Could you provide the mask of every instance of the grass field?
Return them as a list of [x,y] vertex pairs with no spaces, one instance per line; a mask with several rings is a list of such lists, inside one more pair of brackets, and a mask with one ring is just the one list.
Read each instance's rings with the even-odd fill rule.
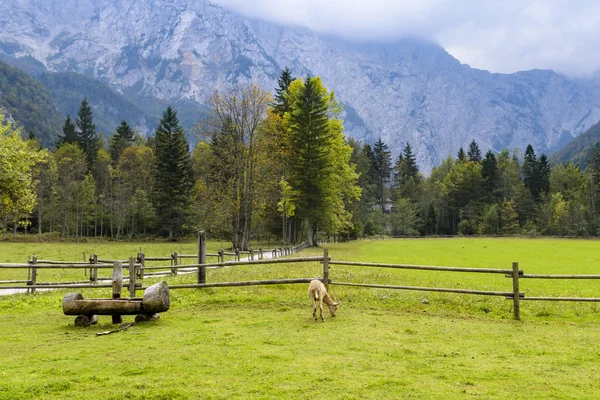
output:
[[[159,320],[100,338],[94,333],[111,329],[110,317],[101,317],[98,327],[74,328],[72,318],[61,314],[63,291],[0,297],[0,399],[69,398],[135,399],[316,398],[360,399],[365,398],[521,398],[592,399],[600,397],[600,384],[597,379],[600,368],[600,314],[596,304],[522,302],[522,322],[512,321],[512,302],[501,298],[331,286],[330,294],[342,302],[337,318],[327,318],[325,323],[313,322],[305,285],[272,286],[171,291],[171,309]],[[526,273],[597,273],[600,269],[600,241],[534,239],[454,239],[362,241],[328,246],[333,259],[473,267],[508,268],[517,260]],[[332,266],[330,277],[335,281],[466,288],[510,291],[512,280],[496,275],[422,272],[338,266]],[[18,249],[12,243],[0,244],[0,261],[22,261],[31,253],[44,254],[44,258],[77,257],[85,250],[120,258],[143,247],[146,253],[159,256],[174,250],[146,250],[147,244],[112,243],[103,251],[74,244],[63,244],[31,250],[32,243]],[[317,263],[239,267],[208,271],[208,281],[221,281],[320,276],[323,267]],[[528,295],[547,295],[600,297],[599,281],[556,281],[522,280],[522,290]],[[109,289],[83,290],[84,297],[107,297]],[[193,282],[194,275],[171,277],[168,282]],[[321,249],[310,249],[300,254],[323,254]]]

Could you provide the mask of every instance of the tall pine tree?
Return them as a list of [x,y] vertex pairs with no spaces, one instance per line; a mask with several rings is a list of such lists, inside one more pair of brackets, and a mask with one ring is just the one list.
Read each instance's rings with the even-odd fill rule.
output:
[[319,77],[307,77],[304,81],[297,79],[290,86],[290,112],[285,114],[288,127],[288,136],[290,152],[290,176],[285,185],[283,201],[293,204],[294,215],[302,220],[307,232],[309,245],[317,245],[316,236],[318,229],[333,234],[350,228],[351,216],[345,207],[346,200],[358,199],[361,191],[355,184],[358,177],[350,163],[352,149],[346,144],[342,131],[342,121],[336,118],[341,110],[333,94],[324,87]]
[[489,202],[493,202],[495,197],[498,190],[499,173],[498,169],[497,160],[493,152],[490,150],[486,153],[485,158],[481,163],[482,165],[482,171],[481,171],[484,181],[483,185]]
[[465,152],[463,148],[461,147],[458,152],[457,155],[457,161],[460,162],[465,162],[467,161],[467,157]]
[[397,178],[396,186],[398,187],[406,183],[409,178],[418,179],[418,175],[419,171],[414,154],[413,154],[411,145],[407,142],[404,147],[403,151],[399,156],[394,168]]
[[189,212],[191,190],[193,185],[192,169],[188,143],[183,130],[179,124],[176,111],[170,105],[164,112],[155,136],[156,165],[155,188],[154,200],[161,230],[172,239],[185,222]]
[[62,130],[63,131],[62,135],[59,135],[59,140],[57,144],[57,148],[61,146],[68,143],[78,143],[78,137],[75,124],[71,119],[70,115],[67,115]]
[[379,138],[375,143],[373,147],[373,171],[377,189],[377,196],[380,208],[382,212],[384,211],[385,193],[386,185],[389,183],[391,171],[391,153],[387,144]]
[[110,151],[111,160],[114,166],[117,164],[122,153],[125,149],[133,144],[135,138],[135,134],[127,122],[128,121],[123,120],[119,126],[117,127],[116,131],[111,140]]
[[273,105],[274,110],[281,116],[290,110],[289,99],[289,86],[293,80],[290,69],[287,66],[282,72],[280,76],[277,81],[278,85],[275,91],[276,91],[275,97]]
[[480,149],[476,141],[473,139],[469,146],[469,149],[467,154],[468,156],[468,160],[473,162],[478,163],[482,161],[482,154]]
[[86,155],[86,158],[88,166],[88,170],[92,170],[93,165],[97,157],[98,147],[98,143],[91,108],[85,96],[81,103],[77,118],[76,120],[78,143]]
[[[535,201],[538,201],[540,197],[541,184],[540,167],[541,167],[534,150],[531,144],[528,145],[525,152],[523,163],[521,169],[523,177],[523,181],[525,185],[529,190]],[[549,169],[544,155],[545,163],[544,168],[548,170],[547,180],[549,177]]]

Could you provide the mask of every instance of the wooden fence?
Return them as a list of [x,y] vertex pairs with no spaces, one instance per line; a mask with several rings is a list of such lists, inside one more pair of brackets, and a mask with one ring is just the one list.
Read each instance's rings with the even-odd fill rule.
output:
[[[100,258],[97,254],[92,254],[89,258],[83,253],[84,262],[43,260],[38,258],[34,255],[28,259],[27,263],[19,264],[0,264],[0,272],[4,269],[28,269],[28,279],[10,280],[0,280],[0,285],[12,285],[10,286],[0,286],[0,290],[25,290],[29,293],[35,293],[36,289],[91,288],[112,287],[112,277],[98,277],[98,270],[113,269],[115,263],[121,263],[129,265],[129,275],[123,276],[123,280],[129,281],[132,290],[141,290],[143,278],[171,275],[176,275],[178,271],[189,272],[198,271],[198,283],[205,282],[206,268],[216,268],[214,264],[206,264],[207,257],[216,257],[221,264],[226,263],[225,256],[233,256],[234,262],[243,263],[242,255],[247,254],[250,261],[267,260],[271,261],[268,257],[275,258],[290,255],[306,248],[306,243],[272,249],[263,249],[243,251],[226,252],[221,248],[218,253],[206,253],[206,237],[204,232],[200,232],[198,238],[199,254],[179,254],[175,252],[166,257],[151,256],[145,255],[142,251],[134,258],[120,260]],[[55,282],[38,282],[38,273],[39,269],[83,269],[86,277],[89,270],[89,280],[85,281]],[[145,262],[155,262],[158,261],[169,261],[171,265],[155,266],[147,266]],[[183,259],[192,258],[197,260],[198,264],[183,264]],[[159,271],[149,273],[145,271]],[[20,287],[19,284],[27,284]]]
[[[196,257],[200,262],[193,264],[180,264],[181,256],[174,252],[175,257],[145,257],[131,258],[127,261],[129,266],[129,286],[131,297],[135,297],[135,290],[146,290],[141,281],[146,276],[155,276],[145,271],[169,270],[167,274],[174,274],[178,271],[197,272],[197,283],[168,285],[171,290],[180,289],[261,285],[307,283],[314,279],[320,279],[326,286],[332,285],[401,290],[453,293],[472,295],[497,296],[513,301],[513,315],[515,319],[520,320],[520,302],[525,301],[557,301],[600,302],[600,298],[564,297],[527,297],[520,289],[520,279],[600,279],[600,275],[545,275],[525,274],[516,261],[510,269],[475,268],[360,262],[333,260],[329,257],[326,248],[322,256],[287,258],[263,258],[262,254],[256,258],[250,257],[244,260],[236,258],[232,261],[224,261],[221,251],[216,262],[206,262],[205,236],[199,238],[199,255],[184,255]],[[388,285],[353,282],[344,282],[330,279],[330,265],[342,265],[348,267],[387,268],[395,269],[461,273],[479,273],[501,275],[511,279],[512,285],[504,291]],[[322,276],[306,278],[259,280],[236,282],[215,282],[211,283],[206,281],[206,269],[238,266],[289,263],[308,263],[323,263]],[[112,283],[103,284],[96,281],[92,284],[72,283],[40,283],[36,281],[36,269],[49,268],[90,268],[94,270],[113,267],[120,260],[112,260],[112,264],[93,256],[95,264],[63,262],[36,260],[35,256],[28,264],[1,264],[0,268],[29,268],[30,276],[26,286],[0,286],[0,290],[5,289],[30,289],[32,293],[37,288],[87,288],[112,287]],[[306,244],[292,247],[269,250],[275,255],[290,255],[305,248]],[[144,266],[147,260],[159,261],[172,260],[172,264],[168,266]],[[21,281],[11,281],[11,283],[25,283]],[[8,282],[2,280],[1,285]]]

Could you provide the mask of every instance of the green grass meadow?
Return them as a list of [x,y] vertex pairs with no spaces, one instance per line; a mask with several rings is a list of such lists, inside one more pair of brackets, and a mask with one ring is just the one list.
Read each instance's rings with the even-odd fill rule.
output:
[[[198,399],[252,398],[261,399],[380,399],[384,398],[449,399],[475,398],[488,399],[600,399],[600,308],[594,303],[521,302],[522,322],[512,320],[512,301],[497,297],[361,288],[330,285],[330,294],[341,303],[337,318],[315,323],[304,285],[171,290],[171,309],[157,320],[106,336],[96,336],[97,332],[114,329],[109,317],[100,317],[99,325],[80,329],[73,325],[74,318],[61,314],[64,290],[0,297],[0,399]],[[514,260],[528,274],[600,274],[600,240],[452,238],[363,241],[327,245],[333,260],[510,269]],[[330,278],[334,281],[512,291],[512,281],[502,275],[399,270],[331,265]],[[163,256],[179,249],[179,243],[0,243],[0,262],[22,262],[33,252],[40,258],[80,260],[84,251],[108,258],[127,258],[143,248],[148,255]],[[316,263],[232,267],[207,271],[208,282],[322,276],[322,264]],[[600,297],[600,281],[521,280],[521,290],[528,296],[563,296]],[[110,289],[76,289],[86,297],[108,297]],[[194,274],[166,278],[170,284],[194,282]],[[181,243],[185,254],[195,251],[195,243]],[[322,249],[308,249],[301,255],[322,255]],[[208,251],[215,251],[223,244],[209,241]],[[0,279],[17,279],[2,273]],[[60,269],[48,278],[57,279]]]

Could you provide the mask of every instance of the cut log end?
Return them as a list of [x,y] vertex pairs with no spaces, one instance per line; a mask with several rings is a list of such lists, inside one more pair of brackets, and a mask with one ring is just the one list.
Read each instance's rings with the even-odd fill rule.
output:
[[77,315],[77,308],[76,301],[78,300],[82,300],[83,296],[79,293],[69,293],[64,296],[63,303],[63,311],[65,315]]
[[143,311],[150,314],[167,311],[170,306],[170,297],[168,285],[165,281],[161,281],[149,287],[145,290],[142,302]]

